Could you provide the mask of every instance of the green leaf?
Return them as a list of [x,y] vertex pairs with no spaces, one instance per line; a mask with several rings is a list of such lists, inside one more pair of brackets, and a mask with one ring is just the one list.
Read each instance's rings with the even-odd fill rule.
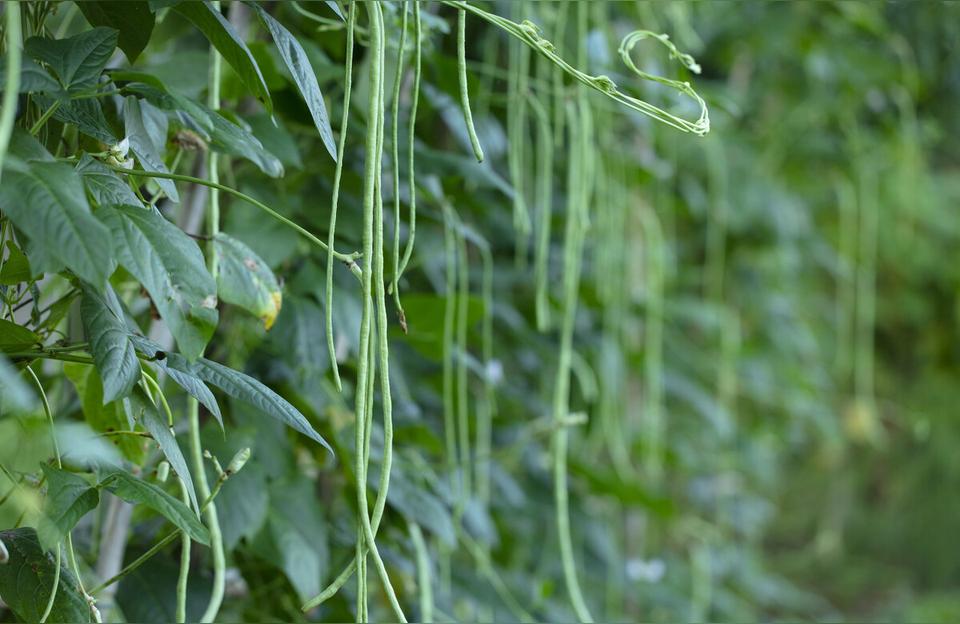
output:
[[322,308],[306,297],[292,296],[285,301],[285,306],[270,336],[270,352],[275,354],[284,362],[288,363],[294,374],[293,386],[302,392],[308,392],[315,388],[321,392],[320,383],[329,366],[329,355],[326,349],[317,349],[316,345],[325,343],[324,316]]
[[35,401],[31,390],[22,379],[17,371],[4,356],[0,354],[0,414],[4,409],[17,410],[26,410],[31,408]]
[[37,37],[30,37],[24,44],[24,52],[35,60],[45,63],[52,69],[59,79],[61,85],[70,93],[76,93],[95,87],[102,71],[117,45],[118,31],[112,28],[98,27],[71,37],[57,40]]
[[92,1],[88,0],[81,2],[77,5],[89,23],[93,26],[104,26],[114,28],[119,31],[119,39],[118,44],[127,57],[128,61],[132,64],[148,44],[154,27],[155,18],[147,2],[138,0],[110,1]]
[[205,266],[203,257],[197,244],[179,229],[155,211],[131,206],[100,207],[97,213],[109,227],[117,248],[116,255],[120,264],[143,284],[185,356],[190,359],[198,357],[213,334],[218,318],[216,307],[216,285]]
[[222,153],[243,157],[257,165],[263,172],[272,177],[278,177],[283,174],[283,167],[279,160],[264,147],[260,140],[245,128],[229,120],[222,115],[187,97],[159,86],[145,83],[150,77],[142,73],[125,72],[117,76],[118,81],[123,76],[141,81],[125,85],[127,90],[141,96],[156,106],[171,113],[181,124],[199,134],[204,141],[208,142],[210,149]]
[[219,152],[244,157],[257,165],[263,172],[272,177],[279,177],[283,175],[283,166],[275,156],[266,150],[260,141],[247,129],[228,120],[220,114],[210,111],[209,118],[212,125],[210,132],[210,147]]
[[12,240],[8,240],[6,244],[8,254],[6,259],[0,269],[0,285],[12,285],[32,280],[32,273],[26,256]]
[[98,506],[100,499],[99,490],[81,476],[49,465],[43,464],[42,469],[48,485],[43,515],[37,529],[41,546],[47,551],[60,543],[86,513]]
[[180,355],[162,352],[154,342],[135,336],[134,341],[136,348],[149,357],[155,357],[164,362],[170,371],[177,370],[185,374],[210,383],[231,397],[245,402],[316,441],[332,452],[328,444],[313,428],[302,414],[288,402],[262,383],[240,372],[201,357],[195,362],[189,362]]
[[[441,498],[430,489],[423,478],[420,478],[413,469],[404,470],[402,462],[395,463],[396,471],[392,476],[386,502],[406,517],[413,519],[418,524],[434,533],[440,540],[451,546],[456,543],[456,529],[450,510]],[[375,489],[379,487],[379,479],[371,472],[368,477],[370,486]]]
[[0,208],[31,240],[30,256],[32,269],[39,272],[54,271],[66,266],[84,280],[101,288],[114,269],[110,231],[92,215],[78,174],[65,163],[32,161],[28,163],[10,157],[3,173],[3,183],[0,187]]
[[297,592],[299,599],[304,601],[317,594],[322,589],[321,584],[328,571],[329,557],[325,527],[326,523],[321,508],[312,492],[312,483],[306,478],[299,476],[291,483],[274,484],[270,490],[270,511],[267,528],[280,557],[279,565]]
[[334,0],[325,0],[325,2],[334,12],[340,19],[342,21],[346,21],[343,14],[338,3]]
[[292,167],[298,169],[303,169],[304,165],[297,143],[280,119],[272,118],[265,113],[258,113],[253,115],[245,116],[244,120],[250,128],[251,133],[261,142],[266,151],[275,156],[284,167]]
[[53,162],[56,160],[39,141],[25,130],[21,128],[15,127],[11,135],[8,153],[24,161],[32,161],[37,160],[47,162]]
[[46,316],[38,327],[38,331],[54,330],[67,314],[71,308],[74,300],[79,296],[79,290],[72,290],[50,305]]
[[[162,157],[162,152],[165,145],[167,132],[167,120],[164,114],[147,102],[142,102],[132,95],[124,99],[124,116],[126,136],[131,150],[145,169],[165,173],[169,173]],[[153,180],[174,203],[180,200],[174,180],[157,178]]]
[[141,202],[127,182],[100,162],[88,154],[84,154],[75,168],[81,176],[86,189],[97,205],[107,205],[120,204],[138,206]]
[[214,251],[219,263],[219,272],[217,278],[219,296],[223,301],[242,307],[262,320],[266,329],[271,328],[281,308],[282,298],[280,287],[272,271],[252,250],[240,241],[222,232],[217,234],[214,240]]
[[0,319],[0,351],[12,352],[23,351],[41,343],[42,341],[40,336],[25,327],[4,319]]
[[[164,624],[177,621],[177,585],[179,573],[179,557],[154,556],[125,576],[119,581],[116,600],[126,622],[138,622],[146,624]],[[201,622],[212,588],[212,577],[193,573],[190,577],[186,590],[186,622]],[[131,549],[127,552],[130,558],[141,555],[146,549]]]
[[[100,101],[94,98],[70,100],[61,100],[61,105],[56,110],[53,116],[56,120],[76,126],[80,132],[108,145],[113,145],[118,142],[116,135],[104,116]],[[38,103],[45,108],[53,104],[54,99],[46,96],[37,96]]]
[[85,334],[90,346],[91,353],[103,384],[103,403],[108,403],[118,398],[128,395],[136,383],[140,380],[141,372],[139,361],[129,337],[130,333],[123,318],[123,311],[113,290],[108,284],[102,296],[87,285],[81,285],[82,293],[80,312]]
[[[61,90],[59,83],[50,74],[34,61],[28,58],[22,58],[21,63],[21,68],[19,93],[27,93],[44,92],[53,93]],[[7,67],[7,63],[6,56],[0,56],[0,84],[5,84]]]
[[213,394],[204,382],[198,377],[189,371],[190,366],[186,359],[177,354],[167,354],[155,343],[143,337],[134,335],[131,339],[136,349],[150,358],[155,358],[156,363],[173,381],[214,415],[222,427],[222,417],[219,406]]
[[123,471],[116,471],[103,478],[100,482],[100,486],[107,489],[117,496],[128,502],[144,505],[163,516],[180,529],[187,533],[191,539],[205,545],[209,545],[209,534],[196,515],[180,501],[168,494],[157,486]]
[[325,148],[335,161],[337,157],[337,150],[326,108],[315,73],[301,44],[288,30],[261,7],[258,3],[248,1],[270,32],[276,46],[295,83],[306,103]]
[[196,494],[192,476],[190,472],[186,461],[171,429],[166,422],[160,416],[155,405],[138,394],[129,399],[130,404],[136,409],[143,425],[157,443],[173,470],[183,481],[188,491],[190,499],[198,513],[200,509]]
[[[74,386],[80,399],[82,411],[89,427],[100,434],[132,429],[134,425],[119,402],[103,403],[102,383],[95,367],[87,364],[66,362],[64,366],[64,373]],[[100,438],[110,442],[122,453],[123,457],[135,464],[142,464],[146,457],[146,439],[138,436],[122,435],[111,435]]]
[[[242,538],[252,539],[263,526],[267,518],[270,487],[263,469],[259,464],[249,461],[243,470],[230,477],[224,484],[216,499],[216,503],[225,545],[226,550],[232,550]],[[217,455],[222,458],[229,458],[233,454]]]
[[252,94],[264,104],[268,112],[272,111],[272,103],[269,92],[260,70],[251,52],[230,23],[207,0],[201,2],[183,2],[176,5],[174,9],[198,27],[210,42],[237,73]]
[[218,388],[231,397],[248,403],[321,444],[332,453],[331,447],[313,428],[303,415],[288,402],[272,390],[257,380],[244,374],[218,363],[200,357],[191,367],[192,372],[202,379]]
[[[43,550],[34,528],[24,527],[0,532],[0,539],[9,553],[9,560],[0,567],[0,597],[20,620],[26,622],[39,622],[47,605],[47,601],[53,590],[56,565],[54,558]],[[88,604],[80,592],[76,579],[66,565],[65,557],[60,572],[59,586],[47,621],[54,622],[92,622],[92,614]]]

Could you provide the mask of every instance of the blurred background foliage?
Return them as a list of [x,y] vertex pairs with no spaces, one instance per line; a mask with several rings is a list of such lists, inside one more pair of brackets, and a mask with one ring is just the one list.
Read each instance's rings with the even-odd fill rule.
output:
[[[616,54],[621,37],[637,27],[665,33],[703,66],[701,75],[686,75],[710,107],[712,130],[704,139],[680,133],[591,93],[599,180],[591,207],[575,336],[571,412],[586,414],[586,423],[570,427],[570,504],[578,575],[593,614],[604,620],[675,621],[789,619],[951,621],[960,615],[960,564],[953,537],[960,510],[960,426],[955,422],[960,364],[958,322],[960,155],[949,137],[960,135],[960,12],[947,2],[737,2],[591,2],[586,37],[571,24],[556,37],[561,2],[478,2],[497,14],[538,22],[567,59],[582,45],[590,73],[608,75],[624,89],[676,111],[687,103],[628,76]],[[557,549],[550,467],[551,401],[557,352],[568,147],[556,144],[547,301],[555,326],[538,332],[532,237],[518,260],[511,211],[518,192],[534,207],[540,185],[536,117],[508,132],[509,84],[517,74],[515,43],[480,20],[468,19],[468,69],[478,131],[488,159],[475,163],[458,107],[453,10],[438,3],[424,3],[423,82],[416,134],[419,224],[413,260],[400,285],[410,333],[390,332],[397,441],[388,508],[378,541],[410,618],[418,619],[416,551],[407,522],[423,527],[438,618],[572,621]],[[225,306],[207,357],[255,375],[292,401],[335,448],[336,460],[315,444],[242,406],[224,402],[226,435],[208,418],[204,444],[224,465],[239,448],[250,446],[253,458],[216,498],[231,570],[221,619],[235,621],[347,620],[354,618],[355,583],[304,616],[298,607],[334,578],[354,554],[353,389],[361,302],[356,281],[339,266],[332,306],[345,393],[332,385],[323,327],[324,258],[289,230],[225,196],[223,229],[253,248],[283,281],[283,308],[271,331],[242,311]],[[326,238],[334,167],[286,70],[259,24],[247,19],[244,32],[273,97],[276,126],[227,67],[223,107],[245,123],[285,168],[275,179],[239,157],[223,165],[220,178]],[[467,344],[453,347],[455,366],[465,366],[471,424],[479,410],[495,410],[490,451],[474,450],[471,469],[488,475],[489,494],[458,502],[443,445],[444,316],[447,288],[443,202],[454,208],[468,263]],[[340,120],[345,33],[326,3],[275,3],[268,9],[304,43],[334,120]],[[206,89],[207,41],[172,11],[160,21],[136,66],[185,96],[200,98]],[[338,249],[359,249],[368,60],[361,30],[341,201]],[[178,556],[171,548],[122,581],[115,600],[129,622],[171,619]],[[0,420],[1,457],[49,455],[41,420]],[[44,379],[62,421],[84,418],[72,384],[53,368]],[[145,550],[163,533],[157,516],[135,516],[126,560]],[[551,112],[556,85],[532,60],[529,91]],[[651,73],[678,76],[659,48],[639,46],[634,58]],[[95,562],[100,517],[93,513],[77,530],[78,549]],[[206,599],[204,551],[196,552],[190,608]],[[402,3],[384,2],[389,46],[397,46]],[[481,318],[493,317],[493,359],[484,361]],[[484,248],[492,250],[492,305],[483,297]],[[409,78],[402,89],[400,137],[404,146],[410,94]],[[375,588],[370,619],[391,618],[385,601]],[[375,429],[370,488],[377,486],[380,431]],[[510,169],[509,154],[520,143],[519,179]],[[404,215],[409,195],[405,168],[400,168]],[[393,206],[392,185],[384,175],[384,206]],[[186,400],[171,390],[175,412]],[[78,17],[68,32],[88,28]]]

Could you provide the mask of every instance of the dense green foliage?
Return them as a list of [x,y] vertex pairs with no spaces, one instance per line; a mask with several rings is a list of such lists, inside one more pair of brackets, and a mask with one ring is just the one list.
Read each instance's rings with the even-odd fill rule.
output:
[[960,15],[949,3],[339,2],[148,1],[3,3],[0,122],[0,605],[0,618],[28,621],[483,621],[849,619],[953,620],[960,612],[952,537],[960,430],[950,417],[958,373],[957,157]]

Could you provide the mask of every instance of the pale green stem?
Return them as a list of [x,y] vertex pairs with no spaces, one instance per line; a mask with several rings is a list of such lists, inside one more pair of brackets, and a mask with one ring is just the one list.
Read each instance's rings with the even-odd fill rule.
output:
[[[216,504],[212,502],[203,514],[209,530],[213,564],[213,582],[207,606],[201,618],[201,622],[213,622],[216,618],[223,600],[225,588],[225,555]],[[196,398],[190,397],[188,401],[189,443],[194,469],[197,493],[201,499],[207,499],[211,493],[206,476],[200,437],[199,406]],[[207,235],[213,239],[219,232],[220,205],[219,200],[219,155],[210,149],[207,156],[207,173],[210,185],[209,202],[207,209]],[[216,111],[220,106],[220,89],[222,58],[215,48],[211,45],[207,106]],[[216,279],[219,267],[212,245],[208,257],[208,268],[212,276]],[[219,10],[220,3],[216,0],[212,3],[215,10]]]
[[46,110],[31,128],[29,133],[34,136],[38,133],[49,119],[59,108],[61,104],[61,100],[55,100]]
[[[231,187],[188,175],[128,169],[107,165],[109,169],[119,173],[135,176],[169,179],[206,186],[210,188],[225,192],[251,204],[287,226],[295,230],[314,244],[324,250],[329,249],[326,243],[296,223],[270,208],[265,204]],[[361,272],[354,261],[362,256],[358,253],[346,254],[334,251],[334,257],[347,264],[355,275],[359,276]]]
[[[180,566],[177,584],[175,619],[178,624],[186,623],[186,600],[189,577],[191,554],[191,540],[187,532],[183,530],[181,550]],[[184,479],[178,478],[181,491],[181,499],[184,504],[189,506],[190,500]]]

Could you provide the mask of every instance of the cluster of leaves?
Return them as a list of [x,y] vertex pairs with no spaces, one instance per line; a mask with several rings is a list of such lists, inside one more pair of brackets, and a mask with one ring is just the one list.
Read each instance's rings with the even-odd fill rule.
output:
[[[515,21],[470,19],[467,53],[475,137],[457,104],[456,3],[422,3],[422,30],[409,20],[409,3],[384,1],[387,77],[422,45],[422,103],[410,138],[411,71],[401,72],[399,112],[385,122],[415,148],[416,185],[382,176],[385,230],[396,225],[388,206],[418,202],[416,246],[400,282],[406,327],[391,315],[389,337],[395,451],[378,544],[403,609],[414,619],[571,621],[576,618],[559,542],[554,491],[557,428],[569,431],[569,496],[573,557],[586,608],[602,619],[691,620],[904,615],[911,619],[950,619],[960,602],[951,591],[957,564],[950,552],[956,428],[947,418],[956,392],[956,224],[949,207],[960,191],[950,171],[958,99],[955,10],[937,5],[711,3],[470,3]],[[25,2],[16,117],[0,178],[0,599],[22,621],[88,621],[97,616],[130,621],[201,620],[226,566],[225,620],[351,620],[362,607],[354,582],[303,614],[301,607],[335,580],[358,552],[353,395],[359,378],[362,299],[352,267],[336,266],[331,300],[325,298],[325,251],[338,148],[327,111],[341,114],[348,8],[341,3],[182,2]],[[642,90],[615,60],[620,38],[637,26],[671,34],[701,65],[657,37],[686,69],[703,69],[696,86],[713,113],[713,135],[697,139],[610,103],[621,87],[696,116],[698,106]],[[372,59],[370,32],[360,19],[341,184],[337,250],[360,249]],[[570,172],[578,157],[594,161],[595,176],[568,367],[573,371],[569,415],[553,418],[561,314],[567,305]],[[639,44],[626,68],[643,76],[675,74],[658,45]],[[596,140],[575,144],[567,113],[574,98],[591,113]],[[378,489],[386,431],[377,423],[370,434],[369,490]],[[334,383],[323,328],[330,309],[343,392]],[[368,619],[394,619],[386,597],[373,591]],[[577,76],[556,72],[553,56],[576,60]],[[194,543],[182,588],[180,540]],[[0,84],[8,85],[10,49],[3,50]],[[223,58],[222,74],[207,75],[215,52]],[[485,162],[471,158],[478,140]]]

